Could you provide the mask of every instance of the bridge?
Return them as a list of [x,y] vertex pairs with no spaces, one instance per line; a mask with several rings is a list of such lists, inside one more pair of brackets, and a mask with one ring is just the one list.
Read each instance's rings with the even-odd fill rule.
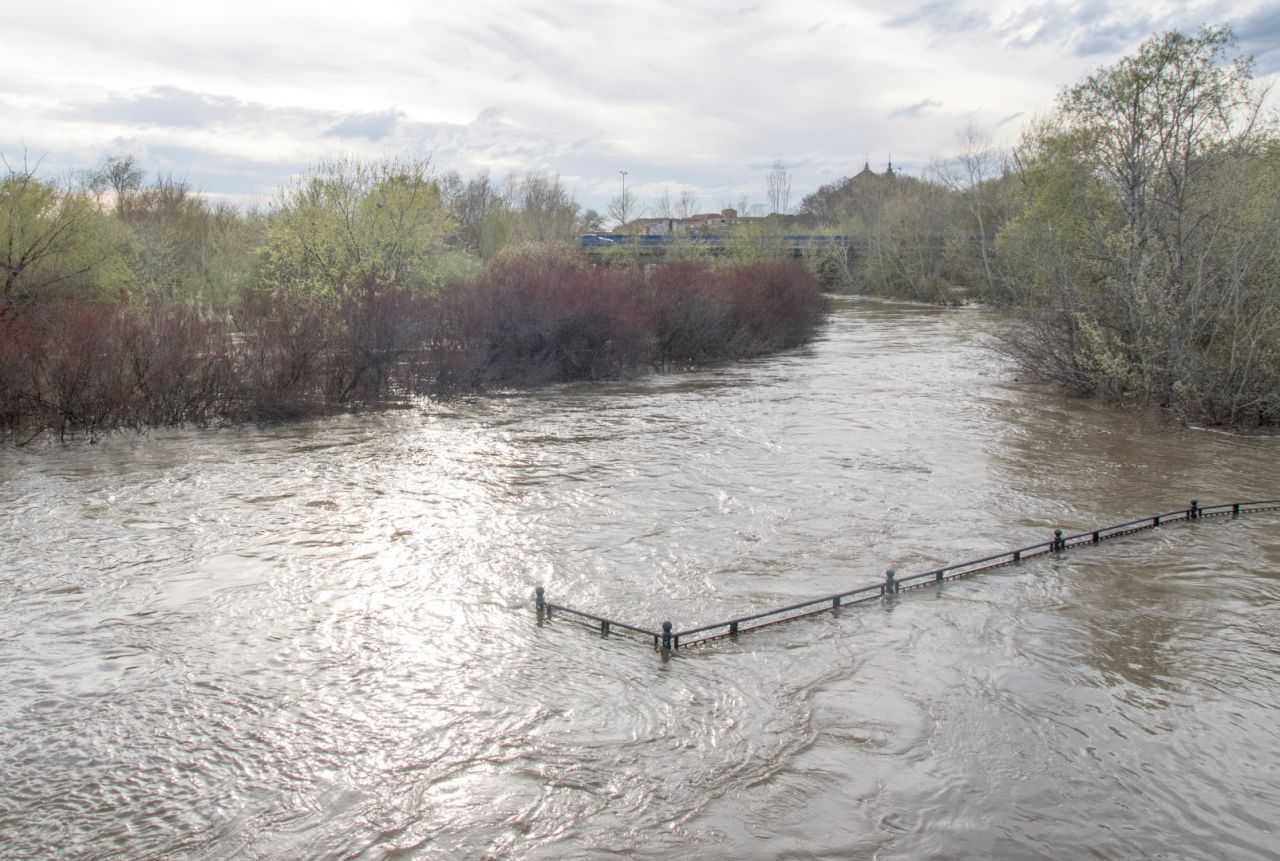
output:
[[758,237],[711,234],[689,236],[610,233],[591,233],[580,236],[580,247],[593,258],[606,259],[614,253],[658,257],[664,256],[673,249],[684,249],[700,251],[710,254],[723,254],[726,250],[735,246],[763,247],[787,252],[799,258],[804,252],[835,248],[848,249],[865,249],[870,245],[865,238],[843,235],[798,234]]
[[[877,244],[865,237],[835,234],[795,234],[754,236],[738,234],[654,235],[615,233],[590,233],[580,235],[579,246],[595,262],[606,262],[613,258],[640,257],[661,258],[674,251],[695,251],[718,256],[734,248],[762,248],[784,252],[796,258],[811,253],[837,249],[857,253],[872,249]],[[941,251],[946,243],[944,236],[918,238],[910,244],[910,248]],[[894,252],[903,250],[901,244],[894,244]]]

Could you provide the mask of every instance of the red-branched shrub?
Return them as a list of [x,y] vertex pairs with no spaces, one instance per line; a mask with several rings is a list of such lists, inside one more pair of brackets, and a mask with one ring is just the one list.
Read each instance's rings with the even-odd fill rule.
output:
[[110,429],[221,421],[286,419],[397,399],[416,393],[615,378],[657,366],[688,365],[757,355],[801,343],[818,323],[825,307],[817,281],[797,262],[781,262],[716,269],[700,263],[675,263],[647,268],[594,266],[568,252],[541,252],[503,256],[475,280],[451,284],[432,296],[373,281],[334,298],[254,291],[246,295],[228,319],[211,321],[172,305],[139,308],[123,304],[52,303],[0,315],[0,434],[19,440],[42,431],[95,435]]
[[647,364],[651,355],[650,338],[639,315],[636,294],[642,280],[635,270],[592,267],[564,253],[546,252],[499,259],[474,282],[450,284],[439,301],[439,337],[449,357],[439,382],[450,386],[531,385],[572,380],[613,378]]

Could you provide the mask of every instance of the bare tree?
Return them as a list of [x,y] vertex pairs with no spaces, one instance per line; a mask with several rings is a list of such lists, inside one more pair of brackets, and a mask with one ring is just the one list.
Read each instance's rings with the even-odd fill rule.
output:
[[771,213],[785,214],[789,213],[792,185],[792,180],[781,159],[776,159],[767,177],[767,194]]
[[88,175],[88,188],[96,195],[102,195],[110,190],[115,212],[122,217],[127,215],[131,197],[141,189],[144,177],[144,173],[135,156],[131,154],[107,156]]
[[641,214],[641,208],[637,199],[633,192],[624,188],[621,192],[610,200],[607,213],[616,222],[619,227],[626,225]]
[[657,200],[654,206],[654,213],[656,217],[668,219],[674,219],[676,216],[676,205],[671,195],[670,190],[664,188],[662,195]]
[[699,200],[695,190],[686,186],[680,193],[678,203],[678,211],[680,218],[685,219],[690,218],[697,213]]
[[540,241],[566,239],[573,234],[580,214],[580,207],[569,190],[562,185],[559,176],[528,172],[515,187],[516,191],[509,200],[512,210],[518,214],[524,237]]
[[991,204],[989,182],[998,178],[1005,163],[1005,155],[993,145],[989,133],[970,122],[955,135],[960,152],[953,161],[934,165],[932,171],[944,184],[960,195],[976,227],[975,241],[977,245],[988,290],[993,290],[996,278],[993,269],[991,246],[995,226],[990,223],[987,214]]

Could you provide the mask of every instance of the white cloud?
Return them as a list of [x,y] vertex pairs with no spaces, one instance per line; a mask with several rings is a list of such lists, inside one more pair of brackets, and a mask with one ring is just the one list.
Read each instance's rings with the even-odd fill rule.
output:
[[747,196],[763,200],[765,166],[780,156],[793,171],[796,196],[889,155],[908,171],[949,150],[955,130],[973,120],[1011,143],[1024,119],[1048,110],[1058,89],[1129,50],[1153,28],[1194,28],[1206,21],[1239,21],[1246,47],[1266,49],[1259,66],[1268,73],[1279,66],[1270,36],[1280,30],[1280,3],[1218,0],[1194,3],[1081,0],[1037,4],[876,0],[654,2],[623,7],[582,0],[437,0],[433,2],[293,3],[235,0],[198,6],[153,2],[95,3],[48,0],[37,14],[9,20],[0,36],[0,149],[47,153],[46,169],[85,166],[107,152],[135,151],[152,169],[171,170],[212,192],[261,200],[306,163],[339,153],[374,156],[429,152],[438,166],[466,172],[548,170],[574,179],[581,202],[601,209],[620,184],[619,168],[640,191],[692,186],[709,206]]

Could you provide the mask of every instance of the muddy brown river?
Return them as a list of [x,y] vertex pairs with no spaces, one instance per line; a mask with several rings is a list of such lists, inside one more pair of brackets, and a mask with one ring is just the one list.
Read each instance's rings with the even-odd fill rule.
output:
[[536,625],[530,593],[540,583],[554,600],[653,628],[664,618],[683,628],[878,581],[889,566],[906,574],[1048,539],[1054,527],[1077,530],[1187,505],[1280,496],[1280,440],[1181,428],[1028,385],[975,342],[989,314],[843,299],[810,347],[750,364],[276,427],[115,435],[95,445],[0,450],[0,858],[20,859],[1276,858],[1280,847],[1280,513],[1175,525],[671,655],[559,621]]

